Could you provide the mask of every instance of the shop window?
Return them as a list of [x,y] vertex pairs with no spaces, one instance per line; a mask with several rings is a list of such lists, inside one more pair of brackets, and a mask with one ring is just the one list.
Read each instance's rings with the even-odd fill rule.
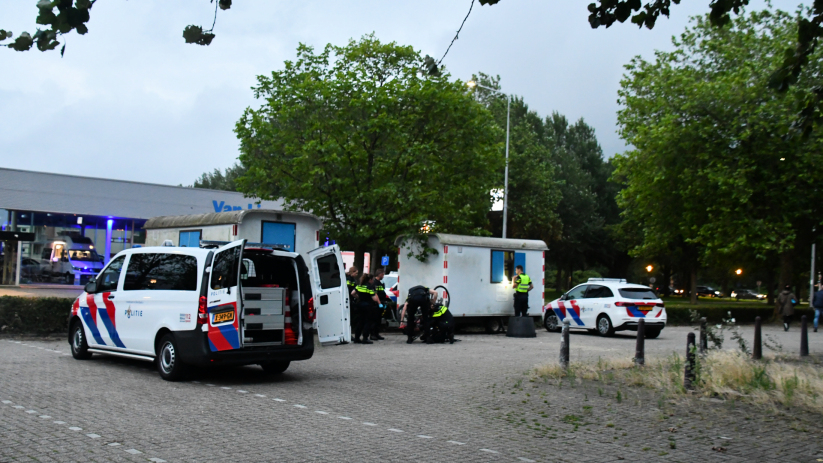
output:
[[515,253],[512,251],[505,251],[491,250],[491,283],[511,282],[514,275],[515,259]]

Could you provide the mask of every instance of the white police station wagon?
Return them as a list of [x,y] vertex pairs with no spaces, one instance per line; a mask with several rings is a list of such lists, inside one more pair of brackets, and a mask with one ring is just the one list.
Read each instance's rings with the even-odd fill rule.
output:
[[292,361],[309,359],[314,353],[313,330],[316,326],[321,345],[350,342],[349,309],[342,259],[338,246],[322,247],[308,253],[308,267],[300,254],[284,251],[275,245],[249,244],[241,240],[226,244],[202,241],[200,245],[214,248],[170,247],[131,248],[117,254],[73,304],[69,320],[69,341],[74,359],[88,359],[95,353],[154,361],[161,376],[168,380],[181,379],[189,366],[260,364],[267,373],[282,373]]
[[586,329],[604,336],[612,336],[615,331],[630,330],[636,331],[640,319],[645,319],[645,333],[647,338],[657,338],[665,326],[667,321],[664,303],[652,289],[646,286],[631,284],[622,279],[592,278],[584,284],[576,286],[558,299],[548,303],[543,308],[543,320],[545,328],[549,331],[560,331],[564,320],[569,319],[571,329]]

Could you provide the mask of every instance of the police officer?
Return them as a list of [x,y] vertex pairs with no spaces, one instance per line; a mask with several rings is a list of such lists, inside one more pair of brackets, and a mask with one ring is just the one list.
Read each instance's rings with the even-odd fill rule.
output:
[[525,274],[522,265],[516,265],[516,275],[513,281],[513,288],[515,288],[514,303],[515,316],[527,316],[528,310],[528,292],[533,289],[533,285],[529,276]]
[[410,288],[404,310],[406,319],[406,325],[407,343],[411,344],[414,340],[415,316],[418,309],[422,311],[422,321],[421,332],[426,335],[429,319],[429,315],[431,307],[430,296],[437,296],[437,292],[421,285]]
[[382,320],[386,311],[394,309],[394,304],[387,295],[382,280],[385,274],[384,268],[378,268],[374,277],[374,289],[383,307],[377,311],[374,322],[373,329],[371,333],[371,340],[381,340],[386,339],[378,334],[382,324]]
[[431,314],[431,327],[437,327],[439,332],[436,339],[432,336],[427,337],[426,342],[427,344],[431,344],[435,342],[444,342],[448,340],[450,344],[454,344],[454,318],[446,306],[440,303],[434,305]]
[[[354,291],[357,285],[357,279],[359,271],[356,266],[350,266],[346,271],[347,288],[349,293],[353,295],[355,294]],[[350,327],[353,332],[356,325],[356,319],[359,315],[358,316],[359,312],[356,307],[355,307],[358,301],[356,299],[352,299],[351,307],[352,311],[350,318]]]
[[[362,275],[360,282],[352,293],[352,296],[356,296],[358,301],[356,311],[357,318],[355,322],[353,343],[374,344],[369,338],[373,322],[374,312],[381,305],[371,283],[373,276],[367,273]],[[362,341],[359,337],[363,335]]]

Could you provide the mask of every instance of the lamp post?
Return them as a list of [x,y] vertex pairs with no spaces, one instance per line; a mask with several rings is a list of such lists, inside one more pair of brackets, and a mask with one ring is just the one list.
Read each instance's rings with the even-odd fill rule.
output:
[[472,89],[476,87],[482,88],[505,96],[507,100],[507,118],[506,135],[505,158],[504,194],[503,217],[502,238],[507,238],[507,210],[508,188],[508,167],[509,149],[510,127],[510,108],[511,98],[506,94],[498,90],[480,85],[475,81],[467,81],[467,86]]

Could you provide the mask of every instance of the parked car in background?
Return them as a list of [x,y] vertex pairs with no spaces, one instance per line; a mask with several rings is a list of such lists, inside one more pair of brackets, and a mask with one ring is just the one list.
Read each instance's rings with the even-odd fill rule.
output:
[[740,289],[731,292],[730,297],[738,300],[742,299],[761,300],[766,299],[766,294],[760,294],[752,290],[748,289]]
[[723,294],[719,291],[709,286],[697,286],[696,291],[698,296],[723,298]]
[[36,260],[31,258],[23,257],[21,260],[21,277],[30,281],[38,281],[42,278],[42,274],[41,263]]

